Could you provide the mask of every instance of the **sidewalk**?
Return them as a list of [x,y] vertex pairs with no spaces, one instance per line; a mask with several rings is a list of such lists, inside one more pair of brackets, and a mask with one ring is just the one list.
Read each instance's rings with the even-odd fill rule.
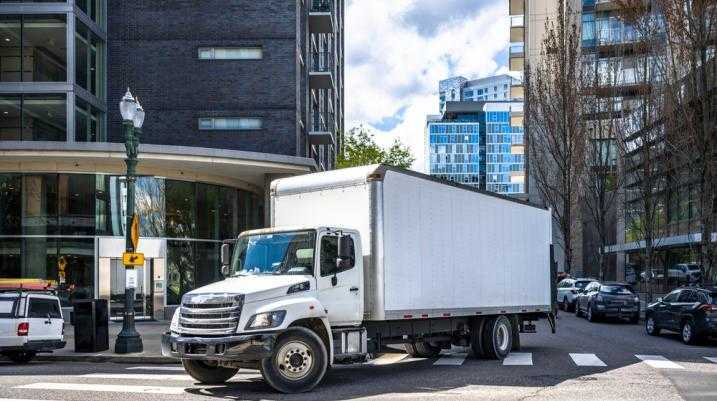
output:
[[155,364],[176,364],[179,360],[161,356],[161,335],[168,330],[169,322],[141,321],[136,321],[136,328],[142,337],[144,352],[135,354],[114,354],[114,347],[117,335],[122,330],[122,322],[111,322],[109,324],[109,349],[98,353],[74,353],[74,327],[68,323],[65,324],[65,340],[67,344],[64,349],[55,351],[50,354],[39,354],[36,359],[43,361],[97,362],[132,363]]

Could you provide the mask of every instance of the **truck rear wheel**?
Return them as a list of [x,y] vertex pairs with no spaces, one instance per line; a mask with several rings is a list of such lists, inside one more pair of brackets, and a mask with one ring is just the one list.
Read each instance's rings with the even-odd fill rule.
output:
[[425,342],[417,342],[413,343],[405,344],[404,347],[406,351],[409,355],[413,357],[424,358],[429,358],[437,356],[440,354],[441,348],[434,346],[429,343]]
[[470,340],[470,352],[472,357],[477,358],[485,358],[485,353],[483,341],[483,332],[485,325],[487,319],[479,318],[474,318],[471,323]]
[[276,390],[285,393],[297,393],[309,391],[315,387],[323,378],[327,370],[328,364],[328,353],[320,337],[312,331],[303,327],[293,327],[278,338],[271,357],[261,360],[260,370],[264,379]]
[[511,321],[508,317],[502,315],[495,318],[490,318],[485,324],[483,331],[483,340],[485,356],[490,359],[503,359],[507,357],[512,348],[512,343],[513,333]]
[[239,368],[229,368],[218,366],[217,362],[187,359],[182,359],[182,363],[185,370],[192,378],[203,384],[220,384],[224,383],[233,377],[238,372]]
[[25,364],[31,361],[37,354],[33,351],[14,351],[12,352],[8,352],[6,355],[11,361],[17,364]]

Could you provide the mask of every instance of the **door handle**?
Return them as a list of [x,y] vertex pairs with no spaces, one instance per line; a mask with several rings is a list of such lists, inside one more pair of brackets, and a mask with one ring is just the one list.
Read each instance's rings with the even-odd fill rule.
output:
[[357,287],[351,287],[349,291],[354,292],[360,291],[359,290],[359,288]]

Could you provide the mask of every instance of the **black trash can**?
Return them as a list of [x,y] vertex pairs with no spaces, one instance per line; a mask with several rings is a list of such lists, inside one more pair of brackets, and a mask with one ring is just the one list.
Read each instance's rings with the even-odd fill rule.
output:
[[73,309],[75,352],[97,352],[109,349],[109,321],[108,304],[107,300],[101,299],[92,299],[88,300],[77,300],[73,303],[74,311]]

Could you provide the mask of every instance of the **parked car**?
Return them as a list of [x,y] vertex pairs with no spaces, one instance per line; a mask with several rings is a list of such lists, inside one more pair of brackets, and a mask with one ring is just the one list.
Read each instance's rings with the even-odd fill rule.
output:
[[668,272],[668,277],[672,278],[675,277],[684,282],[693,283],[700,282],[702,278],[702,270],[700,265],[696,263],[681,263],[673,266]]
[[663,298],[658,298],[657,302],[647,306],[646,310],[645,327],[647,334],[655,336],[660,334],[661,330],[667,330],[679,332],[684,343],[689,344],[695,344],[709,336],[717,335],[717,288],[679,288],[669,293]]
[[63,334],[64,321],[58,297],[48,292],[38,292],[22,290],[0,292],[0,355],[6,356],[15,363],[27,363],[38,353],[49,352],[66,347]]
[[577,278],[579,279],[566,278],[559,283],[557,287],[557,301],[561,310],[565,310],[570,312],[574,312],[576,298],[578,293],[589,284],[595,280],[587,278]]
[[630,322],[634,324],[638,322],[640,313],[640,300],[629,284],[618,282],[608,282],[604,283],[592,282],[585,287],[582,292],[577,296],[575,315],[580,317],[584,314],[588,321],[592,322],[600,318],[615,318],[622,319],[627,318]]

